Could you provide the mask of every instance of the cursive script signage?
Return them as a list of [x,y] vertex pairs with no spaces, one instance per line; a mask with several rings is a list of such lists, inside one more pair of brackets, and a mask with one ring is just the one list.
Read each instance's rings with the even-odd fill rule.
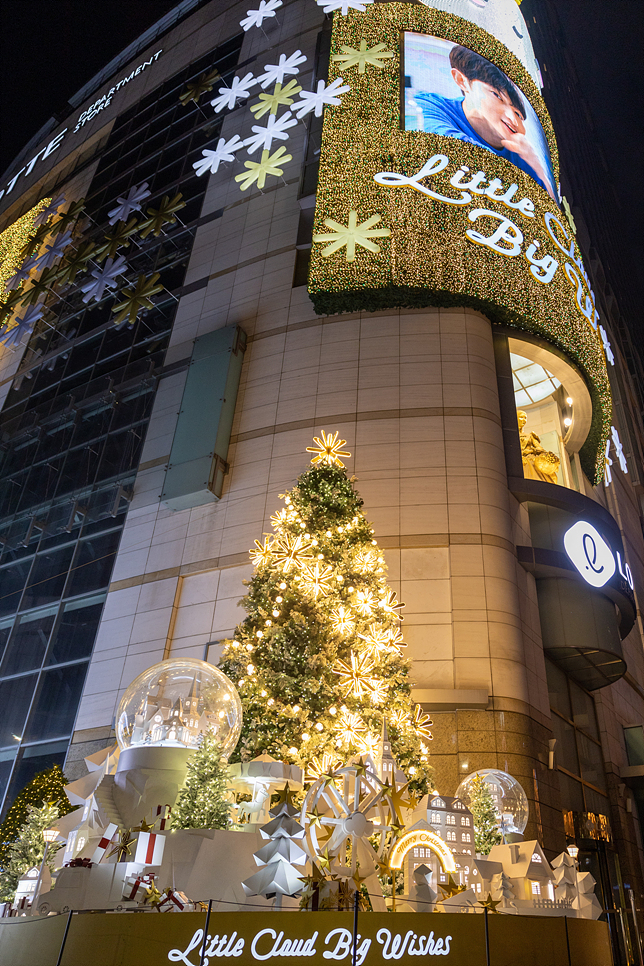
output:
[[618,551],[614,553],[597,529],[591,524],[585,521],[577,521],[564,535],[563,540],[566,553],[584,580],[590,585],[597,588],[603,587],[615,573],[617,569],[632,591],[634,586],[631,569]]

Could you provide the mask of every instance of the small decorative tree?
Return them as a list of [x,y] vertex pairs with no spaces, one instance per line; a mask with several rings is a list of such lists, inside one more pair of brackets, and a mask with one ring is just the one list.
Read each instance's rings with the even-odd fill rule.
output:
[[19,792],[0,826],[0,867],[4,867],[9,860],[7,850],[17,837],[27,819],[29,806],[40,806],[47,802],[56,801],[58,805],[58,818],[77,808],[70,804],[64,792],[67,780],[59,765],[55,765],[50,769],[37,773],[29,783]]
[[226,759],[223,758],[220,745],[211,731],[203,735],[200,745],[188,760],[186,785],[180,790],[172,815],[171,828],[176,829],[202,828],[215,829],[224,829],[230,825],[231,802],[228,796],[228,771]]
[[[28,805],[26,818],[13,842],[9,843],[5,850],[5,858],[0,869],[0,901],[12,901],[20,878],[29,868],[40,865],[44,857],[45,847],[43,831],[53,825],[60,816],[58,803],[47,803],[40,806]],[[49,845],[47,864],[52,872],[54,855],[62,845]]]
[[470,797],[469,808],[473,816],[475,832],[475,846],[478,853],[488,855],[493,846],[501,843],[502,836],[498,826],[498,816],[491,791],[488,784],[481,775],[476,775],[472,780],[469,790]]

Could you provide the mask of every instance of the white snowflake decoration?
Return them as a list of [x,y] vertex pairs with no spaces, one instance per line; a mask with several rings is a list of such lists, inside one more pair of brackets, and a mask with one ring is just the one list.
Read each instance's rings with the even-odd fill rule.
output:
[[45,308],[42,302],[28,307],[24,315],[20,318],[16,319],[16,323],[12,328],[4,327],[0,334],[0,343],[4,343],[7,346],[18,345],[23,335],[28,334],[31,332],[35,324],[43,315]]
[[35,266],[35,259],[31,258],[20,267],[17,269],[14,275],[10,277],[6,284],[5,289],[7,291],[17,289],[22,282],[27,280],[30,274],[30,270]]
[[111,289],[116,288],[117,284],[116,278],[123,273],[127,266],[126,260],[122,255],[115,259],[109,257],[102,268],[95,268],[89,273],[94,281],[88,281],[81,286],[80,290],[85,293],[82,300],[84,303],[88,303],[92,298],[99,302],[103,296],[106,288]]
[[607,359],[610,364],[614,366],[615,362],[614,355],[612,351],[611,344],[608,338],[606,331],[602,325],[599,325],[599,332],[602,343]]
[[280,118],[270,114],[266,127],[256,126],[252,126],[253,135],[244,141],[244,145],[248,147],[248,153],[252,154],[259,148],[270,150],[273,140],[277,139],[282,140],[287,140],[289,136],[285,131],[298,123],[292,116],[290,110],[284,113]]
[[608,439],[606,445],[604,461],[605,467],[605,472],[604,479],[605,487],[612,483],[612,476],[611,467],[613,464],[613,460],[609,457],[610,447],[610,439]]
[[349,8],[362,12],[366,12],[366,5],[371,4],[375,0],[316,0],[317,4],[322,7],[324,13],[328,13],[339,10],[345,17],[348,13]]
[[117,206],[108,212],[109,224],[113,225],[118,221],[127,221],[130,214],[134,211],[141,211],[141,202],[151,195],[147,181],[140,186],[132,186],[126,197],[117,197]]
[[317,91],[313,92],[301,91],[300,96],[300,102],[295,104],[292,109],[300,121],[307,114],[313,111],[317,117],[321,116],[325,104],[339,105],[341,101],[337,95],[350,91],[350,87],[343,84],[343,77],[338,77],[327,87],[324,80],[318,80]]
[[623,445],[619,437],[618,430],[613,426],[611,426],[611,435],[620,467],[624,473],[628,473],[628,465],[623,450]]
[[261,27],[263,20],[271,17],[275,17],[277,8],[281,7],[284,0],[260,0],[259,9],[247,11],[247,17],[240,22],[240,26],[242,26],[245,32],[254,26]]
[[72,241],[72,233],[68,231],[61,235],[59,234],[53,244],[45,244],[43,252],[35,261],[34,265],[39,271],[52,266],[63,255],[65,250]]
[[299,73],[299,65],[305,62],[307,58],[302,54],[299,49],[287,58],[285,54],[281,54],[277,65],[265,65],[265,73],[261,75],[256,79],[264,90],[272,83],[282,83],[286,74],[292,74],[294,75]]
[[219,96],[215,98],[210,102],[217,114],[225,108],[232,109],[235,107],[237,100],[241,100],[250,97],[251,88],[258,82],[250,71],[242,78],[235,76],[232,81],[230,88],[224,87],[219,88]]
[[228,141],[220,137],[215,150],[205,149],[202,151],[203,157],[201,158],[192,165],[195,170],[199,177],[207,172],[216,173],[221,162],[230,162],[235,160],[235,152],[244,146],[244,141],[236,134]]
[[39,212],[34,220],[34,226],[37,227],[46,223],[50,216],[56,213],[58,209],[65,201],[65,196],[61,194],[54,199],[44,208]]

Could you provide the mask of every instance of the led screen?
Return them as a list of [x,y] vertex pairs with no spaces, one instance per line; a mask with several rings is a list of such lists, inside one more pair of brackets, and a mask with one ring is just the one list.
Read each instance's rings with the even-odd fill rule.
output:
[[436,37],[417,33],[404,32],[404,129],[422,131],[454,138],[477,145],[511,162],[529,175],[556,200],[557,193],[547,144],[542,127],[532,107],[517,86],[498,67],[468,48]]

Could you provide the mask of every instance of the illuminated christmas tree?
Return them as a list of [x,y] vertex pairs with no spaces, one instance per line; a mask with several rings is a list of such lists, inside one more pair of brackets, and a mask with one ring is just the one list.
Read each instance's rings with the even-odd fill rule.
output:
[[492,794],[489,785],[481,775],[477,775],[472,779],[469,789],[470,798],[469,808],[472,813],[474,823],[476,852],[487,855],[494,845],[501,843],[502,836],[498,826],[498,815]]
[[322,439],[316,438],[311,467],[300,476],[293,490],[282,496],[285,506],[271,517],[274,532],[250,552],[256,569],[243,603],[248,615],[225,646],[222,668],[238,687],[245,717],[236,755],[246,761],[266,751],[275,757],[305,767],[309,778],[320,776],[355,755],[375,754],[385,719],[395,756],[415,787],[424,792],[429,780],[429,717],[412,704],[408,662],[405,658],[399,603],[387,583],[385,561],[362,509],[363,502],[348,477],[342,461],[344,441],[322,432]]
[[[60,816],[58,803],[46,803],[40,806],[31,805],[27,807],[27,814],[16,839],[7,846],[5,860],[0,870],[0,901],[13,901],[19,878],[31,868],[39,866],[43,860],[45,849],[45,842],[43,831],[53,825]],[[47,864],[53,873],[55,853],[62,847],[62,843],[49,846]]]
[[221,746],[212,733],[208,732],[203,735],[199,746],[190,757],[187,766],[187,776],[185,785],[180,791],[172,813],[172,829],[198,828],[225,829],[230,825],[231,802],[228,793],[228,772],[226,760],[222,757]]
[[27,819],[29,806],[40,806],[47,802],[58,801],[59,816],[64,815],[78,807],[70,804],[64,792],[67,780],[59,765],[54,765],[50,769],[37,773],[33,778],[20,792],[9,809],[4,820],[0,826],[0,867],[4,866],[9,860],[7,850],[11,844],[18,836]]

